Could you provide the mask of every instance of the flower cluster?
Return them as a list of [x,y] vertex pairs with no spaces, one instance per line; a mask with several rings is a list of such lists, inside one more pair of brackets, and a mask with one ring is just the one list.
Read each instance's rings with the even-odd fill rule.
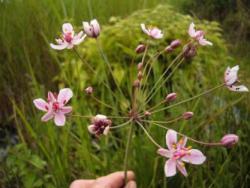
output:
[[[147,106],[157,92],[166,82],[169,77],[169,69],[176,70],[181,63],[187,58],[195,57],[198,45],[205,46],[212,46],[212,42],[205,39],[205,32],[201,30],[195,30],[195,26],[192,22],[189,27],[188,32],[190,39],[184,46],[182,51],[163,73],[160,77],[158,81],[156,81],[154,86],[149,86],[149,93],[144,93],[148,77],[152,68],[149,62],[153,60],[149,58],[145,61],[147,52],[149,47],[149,43],[141,43],[136,47],[135,51],[138,55],[143,53],[142,61],[137,66],[137,78],[133,81],[132,92],[131,107],[126,116],[122,117],[127,121],[122,124],[113,126],[112,116],[108,116],[100,114],[93,116],[77,116],[82,117],[86,117],[92,119],[87,128],[90,134],[94,135],[99,138],[102,135],[107,135],[111,129],[116,129],[131,124],[131,126],[125,156],[124,163],[127,164],[128,156],[128,150],[129,144],[132,138],[133,128],[136,125],[142,129],[153,144],[158,148],[157,153],[162,156],[168,159],[165,164],[164,169],[166,177],[170,177],[176,175],[177,168],[184,176],[188,175],[185,167],[185,163],[197,165],[203,164],[207,158],[199,149],[194,149],[190,146],[186,146],[187,141],[191,141],[206,146],[218,146],[231,147],[237,143],[239,139],[237,135],[233,134],[228,134],[222,137],[220,141],[211,143],[200,141],[168,128],[164,124],[173,123],[183,120],[189,120],[194,116],[194,112],[188,111],[184,112],[177,117],[168,121],[164,121],[154,120],[151,115],[171,108],[198,98],[224,86],[232,91],[239,92],[248,92],[247,86],[239,85],[238,75],[239,66],[237,65],[231,68],[227,68],[224,75],[224,82],[218,86],[185,100],[175,103],[177,96],[177,92],[168,93],[164,99],[158,104],[152,107]],[[66,116],[72,111],[72,107],[66,105],[73,96],[73,92],[68,87],[60,90],[58,95],[48,91],[48,97],[47,101],[40,98],[34,100],[34,105],[40,110],[47,112],[42,117],[42,121],[47,121],[53,118],[56,125],[61,126],[65,125]],[[62,37],[56,39],[57,44],[49,44],[52,48],[58,50],[66,49],[71,49],[83,42],[86,36],[97,39],[100,34],[100,26],[97,20],[95,19],[89,22],[83,22],[83,30],[76,35],[70,22],[63,24],[62,28],[63,32]],[[166,137],[166,141],[167,149],[158,144],[150,134],[144,124],[148,123],[167,130]],[[164,37],[163,33],[158,27],[146,27],[145,24],[141,24],[142,31],[150,38],[146,40],[160,39]],[[154,58],[164,53],[168,54],[183,44],[180,39],[174,39],[167,47],[156,54]],[[94,88],[91,85],[84,90],[88,97],[92,97],[96,101],[108,108],[113,109],[111,105],[107,104],[95,97]],[[145,94],[145,99],[138,101],[137,92]],[[183,137],[177,142],[177,134]],[[106,62],[106,56],[102,54]],[[88,63],[87,65],[94,71]],[[168,106],[160,107],[165,104]],[[110,66],[108,61],[106,65]],[[125,173],[127,169],[125,165]],[[112,71],[110,76],[113,76]],[[142,100],[144,102],[138,103]],[[111,71],[113,70],[109,67]]]
[[99,36],[100,32],[100,28],[99,24],[96,19],[95,19],[90,22],[91,23],[85,22],[83,22],[83,26],[84,32],[82,31],[81,31],[77,34],[75,34],[73,27],[70,23],[67,23],[63,24],[62,29],[63,32],[62,37],[56,39],[56,44],[51,43],[50,45],[51,47],[52,48],[56,50],[71,49],[76,45],[78,45],[83,42],[86,36],[96,38]]

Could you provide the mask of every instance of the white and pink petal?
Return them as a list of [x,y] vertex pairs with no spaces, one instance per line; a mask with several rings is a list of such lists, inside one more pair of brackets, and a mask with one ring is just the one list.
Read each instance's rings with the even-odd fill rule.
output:
[[172,146],[176,145],[177,141],[177,132],[171,129],[170,128],[167,132],[166,137],[166,144],[169,150],[176,149]]
[[204,46],[208,45],[212,46],[213,45],[212,42],[209,41],[203,38],[200,38],[202,39],[198,39],[200,40],[198,41],[200,45]]
[[50,47],[56,50],[62,50],[68,47],[68,43],[65,43],[64,41],[64,43],[56,45],[57,44],[50,43]]
[[79,32],[75,37],[74,35],[74,37],[72,41],[72,42],[74,45],[78,45],[82,42],[83,42],[86,36],[87,35],[82,32],[84,31]]
[[173,153],[168,150],[163,148],[161,148],[157,150],[157,153],[162,156],[167,158],[171,158],[173,154],[171,154]]
[[73,27],[70,23],[64,23],[62,27],[62,30],[64,34],[71,33],[73,33],[74,32]]
[[88,128],[89,133],[94,134],[95,134],[96,130],[95,132],[95,125],[91,124],[93,125],[89,125]]
[[232,68],[228,67],[225,72],[224,75],[224,79],[225,83],[227,86],[231,86],[233,84],[238,80],[238,76],[237,73],[238,75],[239,66],[237,65],[233,67]]
[[100,26],[97,20],[95,19],[91,21],[90,24],[93,28],[93,33],[94,31],[95,36],[99,35],[100,31]]
[[176,160],[172,159],[170,159],[166,161],[164,168],[165,175],[166,177],[170,177],[176,175]]
[[58,95],[57,100],[59,103],[65,104],[73,97],[73,93],[71,89],[69,88],[65,88],[60,90]]
[[148,35],[150,35],[149,30],[148,32],[148,28],[147,30],[145,24],[141,24],[141,28],[144,33]]
[[194,28],[195,26],[193,22],[192,22],[189,27],[188,34],[189,32],[190,37],[194,38],[196,36],[196,32]]
[[72,113],[72,107],[70,106],[65,106],[61,107],[60,111],[61,109],[61,113],[66,114],[70,113],[71,111]]
[[53,118],[54,117],[54,113],[51,111],[48,112],[42,116],[41,121],[46,122]]
[[44,100],[40,98],[33,100],[33,102],[36,108],[43,111],[48,111],[49,109],[49,104]]
[[177,161],[176,165],[178,170],[182,173],[180,174],[183,174],[186,178],[188,176],[185,166],[183,162]]
[[189,149],[189,154],[188,154],[181,158],[181,160],[187,163],[189,163],[197,165],[204,163],[206,159],[206,155],[205,157],[204,154],[199,150],[195,149],[191,149],[190,151]]
[[228,86],[228,89],[235,92],[249,92],[248,88],[246,86],[242,85],[237,86],[235,85],[231,85],[233,86]]
[[55,113],[54,118],[54,123],[58,126],[64,126],[65,124],[66,118],[64,114],[60,112],[56,112],[58,113]]

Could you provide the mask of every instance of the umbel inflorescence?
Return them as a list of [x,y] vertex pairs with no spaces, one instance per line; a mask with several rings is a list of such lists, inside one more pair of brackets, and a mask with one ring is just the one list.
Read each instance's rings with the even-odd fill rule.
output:
[[[130,103],[130,109],[126,112],[127,116],[123,117],[124,123],[117,125],[115,117],[107,115],[98,114],[92,117],[86,116],[79,116],[90,118],[90,122],[86,129],[98,138],[102,135],[107,135],[113,129],[118,129],[126,126],[130,126],[124,161],[124,170],[126,178],[127,170],[128,153],[133,131],[133,127],[137,126],[142,129],[151,142],[157,147],[157,153],[167,159],[164,168],[166,177],[174,176],[177,170],[185,176],[187,176],[187,172],[185,167],[185,163],[199,165],[205,162],[206,158],[204,154],[199,150],[186,145],[188,141],[194,142],[202,145],[213,146],[220,146],[231,147],[238,142],[238,136],[234,134],[228,134],[223,136],[221,140],[217,142],[209,143],[197,140],[167,127],[165,125],[170,123],[174,123],[180,120],[188,120],[194,116],[194,113],[190,111],[184,112],[178,117],[167,121],[155,120],[151,118],[153,114],[168,110],[174,107],[196,99],[223,87],[227,88],[231,91],[240,92],[248,92],[247,86],[241,85],[238,79],[239,65],[226,68],[224,75],[224,82],[195,96],[176,102],[178,94],[175,92],[170,93],[163,97],[161,102],[149,107],[149,103],[156,94],[159,88],[163,86],[179,67],[187,58],[191,58],[195,56],[199,46],[212,46],[213,44],[205,38],[205,32],[201,30],[195,30],[195,23],[191,23],[187,32],[190,37],[188,42],[184,45],[179,55],[169,64],[167,68],[159,78],[152,86],[148,86],[149,90],[144,99],[139,101],[137,97],[145,91],[146,84],[150,76],[152,69],[152,58],[146,58],[150,45],[149,40],[159,40],[163,38],[163,32],[158,28],[141,24],[141,29],[147,36],[147,42],[139,44],[135,49],[137,54],[143,54],[142,59],[137,65],[137,78],[135,78],[131,86],[132,92],[132,97]],[[66,105],[73,96],[73,91],[69,88],[65,88],[60,90],[58,94],[48,92],[47,101],[40,98],[34,100],[34,105],[40,110],[45,112],[41,119],[42,121],[46,122],[52,119],[57,126],[61,126],[65,125],[67,116],[75,116],[72,114],[72,107]],[[62,36],[56,39],[56,44],[50,44],[51,48],[57,50],[72,49],[84,64],[93,72],[96,72],[89,63],[82,59],[80,54],[76,51],[76,46],[81,44],[87,37],[94,38],[98,43],[98,37],[100,34],[100,25],[96,19],[89,22],[83,22],[83,30],[76,34],[71,23],[66,23],[62,25]],[[144,123],[150,123],[167,131],[166,134],[166,148],[157,143],[147,130]],[[175,39],[166,48],[156,52],[153,58],[158,58],[162,53],[169,54],[182,45],[180,39]],[[85,89],[85,93],[91,96],[96,88],[90,86]],[[103,56],[112,77],[112,68],[104,54]],[[94,99],[101,105],[110,106],[97,98]],[[109,84],[104,79],[103,83],[106,87]],[[120,91],[122,93],[121,87],[117,87]],[[177,135],[181,138],[177,141]],[[99,49],[102,54],[103,52],[101,49]],[[113,79],[116,86],[115,78]]]

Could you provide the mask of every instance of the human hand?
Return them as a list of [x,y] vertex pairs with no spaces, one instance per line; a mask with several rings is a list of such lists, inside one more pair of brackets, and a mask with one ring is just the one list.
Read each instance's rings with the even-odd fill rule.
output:
[[124,171],[119,171],[121,172],[115,172],[106,176],[101,177],[94,180],[86,180],[82,179],[76,180],[71,183],[70,188],[136,188],[136,182],[134,181],[135,177],[134,173],[132,171],[128,171],[127,174],[127,179],[128,183],[124,186]]

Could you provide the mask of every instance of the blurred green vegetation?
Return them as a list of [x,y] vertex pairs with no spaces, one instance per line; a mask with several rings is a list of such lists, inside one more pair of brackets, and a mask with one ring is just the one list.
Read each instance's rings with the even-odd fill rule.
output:
[[[163,40],[155,42],[150,42],[151,47],[148,57],[152,57],[154,51],[164,48],[172,39],[180,38],[184,45],[188,38],[187,31],[190,22],[194,20],[198,27],[206,30],[207,38],[214,43],[214,47],[205,47],[199,48],[197,56],[193,59],[186,62],[166,86],[162,87],[151,102],[152,105],[160,101],[165,94],[172,90],[178,92],[178,99],[182,100],[201,92],[220,83],[226,66],[235,64],[235,60],[227,48],[228,44],[224,39],[224,33],[217,22],[202,21],[177,13],[176,9],[168,6],[159,6],[154,9],[140,11],[132,13],[135,9],[151,7],[162,1],[119,1],[111,0],[104,3],[98,0],[90,1],[69,1],[65,0],[19,1],[3,1],[0,5],[0,40],[2,45],[0,49],[1,70],[1,101],[4,108],[1,112],[1,126],[16,126],[20,144],[13,146],[9,146],[7,159],[3,159],[0,170],[3,177],[0,182],[5,187],[68,187],[70,181],[79,178],[94,178],[118,170],[122,171],[127,128],[116,131],[108,137],[97,140],[92,140],[87,131],[88,119],[71,118],[64,128],[55,127],[52,122],[44,124],[40,122],[40,114],[32,105],[32,99],[46,95],[47,90],[57,91],[59,87],[71,87],[76,95],[71,102],[74,109],[74,113],[86,115],[100,113],[108,115],[125,115],[131,95],[129,86],[135,77],[136,64],[141,60],[141,56],[136,56],[133,49],[141,42],[145,42],[146,37],[141,31],[139,26],[142,22],[162,28],[165,36]],[[185,178],[179,175],[173,178],[165,179],[163,170],[164,160],[155,153],[156,149],[148,140],[140,130],[136,130],[136,135],[133,139],[132,151],[128,167],[136,172],[139,187],[248,187],[250,164],[248,160],[250,154],[248,136],[250,132],[249,123],[249,107],[246,100],[240,102],[242,95],[229,92],[225,88],[215,93],[171,110],[171,112],[157,114],[152,118],[161,120],[166,119],[170,116],[174,117],[187,110],[195,111],[195,117],[192,121],[178,123],[172,127],[195,138],[207,141],[219,140],[225,133],[231,132],[239,134],[241,141],[238,146],[232,149],[212,148],[202,148],[198,146],[208,157],[207,162],[201,166],[188,166],[189,177]],[[99,41],[113,68],[116,79],[125,93],[125,99],[116,89],[113,96],[99,80],[106,79],[111,82],[109,75],[105,72],[106,67],[96,47],[96,41],[89,39],[77,49],[83,57],[94,66],[98,74],[92,75],[71,50],[57,52],[50,49],[48,44],[60,32],[62,22],[71,21],[80,31],[82,20],[88,20],[93,17],[97,18],[102,23],[102,32]],[[155,82],[166,67],[181,49],[170,55],[162,55],[153,65],[153,72],[150,76],[149,87]],[[97,96],[118,110],[112,112],[104,106],[100,106],[82,93],[83,88],[89,85],[93,85]],[[164,137],[165,131],[150,125],[149,130],[159,143],[165,145]],[[242,82],[248,83],[246,71],[240,72]],[[124,121],[116,120],[114,126]],[[244,70],[247,65],[240,64]],[[112,82],[110,87],[115,87]]]
[[223,35],[225,39],[229,42],[228,45],[230,51],[238,61],[244,61],[247,65],[249,71],[249,65],[248,60],[250,57],[249,51],[250,49],[250,8],[250,1],[246,0],[181,0],[177,1],[173,0],[168,0],[168,2],[177,8],[180,12],[187,13],[191,15],[200,19],[215,20],[221,23],[221,27],[222,27],[224,31]]

